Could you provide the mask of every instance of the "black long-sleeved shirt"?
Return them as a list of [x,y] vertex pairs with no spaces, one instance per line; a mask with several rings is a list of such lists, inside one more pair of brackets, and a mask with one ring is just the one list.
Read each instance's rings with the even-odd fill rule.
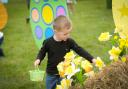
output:
[[93,58],[87,51],[86,51],[77,44],[73,39],[69,38],[65,41],[55,41],[53,37],[52,37],[48,39],[46,39],[43,43],[43,45],[40,50],[37,56],[37,59],[40,59],[41,62],[44,58],[46,54],[47,53],[48,53],[48,57],[47,68],[46,70],[48,74],[58,74],[57,65],[62,61],[64,61],[64,57],[66,53],[70,51],[71,49],[75,51],[78,55],[83,57],[90,61],[91,63]]

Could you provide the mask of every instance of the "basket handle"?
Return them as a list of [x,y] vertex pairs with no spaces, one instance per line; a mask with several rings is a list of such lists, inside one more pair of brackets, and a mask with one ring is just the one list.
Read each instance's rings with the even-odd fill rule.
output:
[[37,66],[39,65],[35,66],[35,70],[38,70],[39,72],[39,66]]

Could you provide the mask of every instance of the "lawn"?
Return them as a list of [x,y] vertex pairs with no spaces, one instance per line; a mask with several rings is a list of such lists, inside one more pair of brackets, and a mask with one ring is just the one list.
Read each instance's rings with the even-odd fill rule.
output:
[[[4,50],[5,54],[5,57],[1,58],[0,59],[0,89],[45,89],[45,86],[44,81],[40,83],[36,82],[31,82],[29,78],[29,74],[28,71],[34,69],[33,62],[35,59],[38,52],[38,49],[35,44],[32,34],[30,26],[31,25],[26,23],[26,18],[29,14],[29,13],[26,6],[26,1],[24,0],[9,0],[9,2],[6,6],[8,11],[9,17],[8,23],[6,27],[3,31],[4,31],[5,38],[4,43],[2,46]],[[112,16],[112,13],[110,9],[106,9],[106,0],[78,0],[77,6],[76,4],[75,7],[75,11],[73,15],[70,15],[71,18],[73,23],[73,30],[71,36],[73,38],[77,41],[76,42],[88,51],[95,57],[99,56],[107,63],[109,62],[108,58],[109,58],[107,51],[111,48],[110,47],[109,43],[100,43],[97,39],[101,32],[108,31],[112,32],[114,29],[114,24]],[[40,67],[43,71],[46,67],[46,64],[47,58],[45,58]]]

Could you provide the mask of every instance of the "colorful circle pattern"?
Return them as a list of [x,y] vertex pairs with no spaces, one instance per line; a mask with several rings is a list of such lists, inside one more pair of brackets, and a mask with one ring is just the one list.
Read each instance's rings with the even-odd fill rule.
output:
[[66,2],[67,1],[63,0],[63,2],[58,0],[31,0],[31,4],[29,5],[31,5],[30,9],[31,7],[30,13],[31,11],[31,18],[30,18],[32,30],[34,37],[35,41],[36,39],[36,43],[38,47],[39,48],[40,48],[43,40],[47,39],[55,34],[54,33],[54,32],[52,24],[54,19],[55,18],[61,15],[67,16],[65,15],[67,15],[66,10],[67,12],[66,6]]
[[45,34],[46,39],[51,38],[49,37],[53,36],[54,32],[53,33],[53,29],[52,29],[48,27],[47,29],[46,27]]
[[59,15],[63,15],[66,16],[66,12],[64,7],[62,6],[58,6],[56,9],[56,17],[61,16]]
[[39,38],[39,40],[42,39],[43,35],[43,31],[41,27],[40,26],[36,26],[35,30],[35,34],[38,40]]
[[42,17],[45,24],[49,25],[53,22],[54,16],[53,10],[50,4],[45,4],[42,9]]
[[39,14],[38,9],[34,8],[32,10],[32,16],[31,16],[33,21],[36,22],[38,22],[40,18]]

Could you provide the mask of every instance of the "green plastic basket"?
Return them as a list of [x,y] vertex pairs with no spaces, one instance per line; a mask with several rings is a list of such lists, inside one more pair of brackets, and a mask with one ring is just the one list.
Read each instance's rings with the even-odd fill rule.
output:
[[40,69],[38,67],[34,70],[29,71],[30,75],[30,80],[33,81],[43,81],[44,76],[45,72],[45,71],[38,70]]

